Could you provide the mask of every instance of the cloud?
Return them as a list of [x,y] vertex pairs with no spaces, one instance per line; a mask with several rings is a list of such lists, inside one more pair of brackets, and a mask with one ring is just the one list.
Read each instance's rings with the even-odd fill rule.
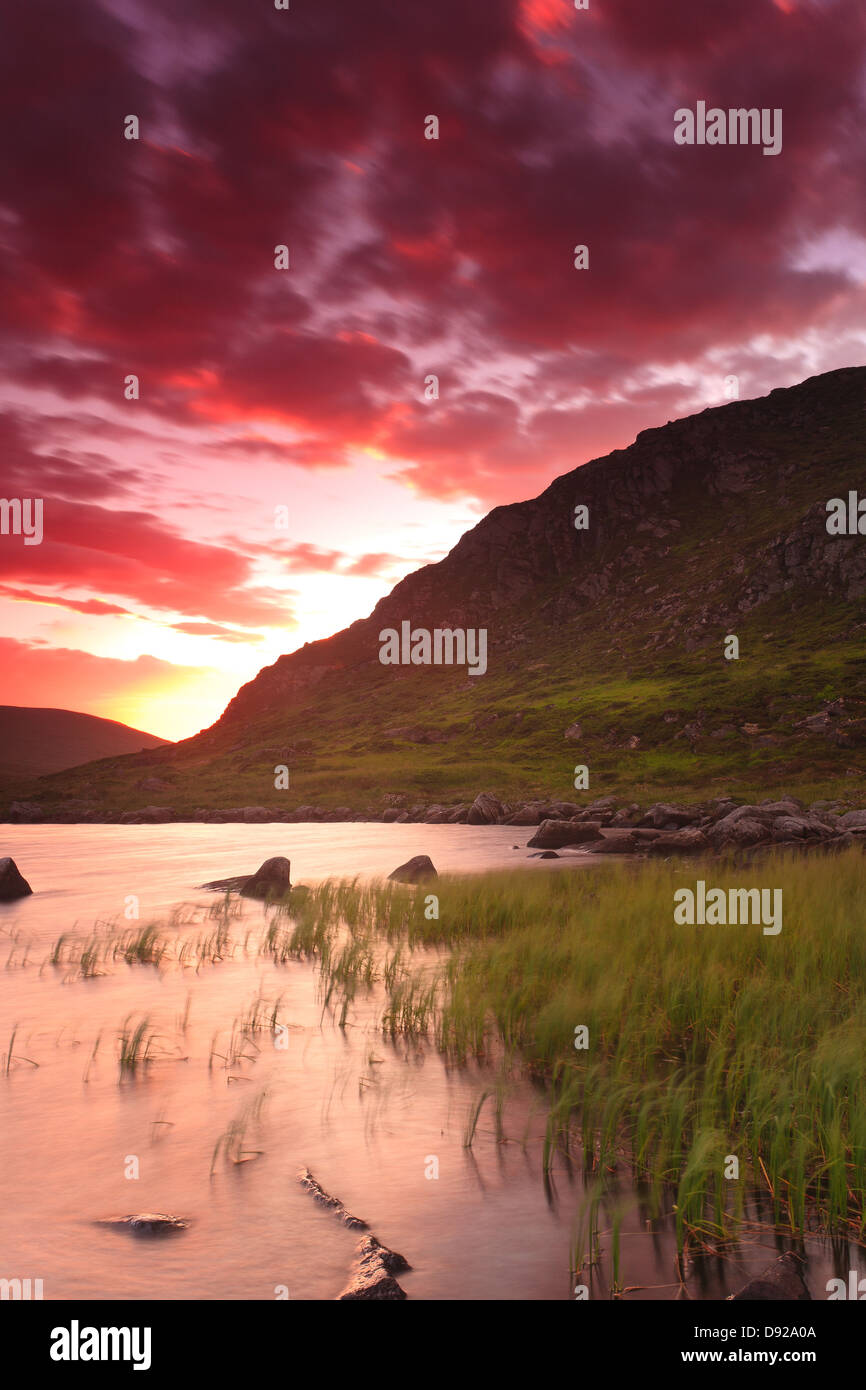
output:
[[224,641],[246,645],[250,643],[263,640],[261,634],[251,633],[247,631],[241,632],[230,629],[217,624],[207,623],[185,622],[171,625],[173,630],[192,636],[214,636]]
[[[861,0],[734,0],[722,7],[677,0],[660,7],[613,0],[576,12],[563,0],[440,0],[435,7],[341,0],[328,7],[239,7],[235,0],[48,0],[11,9],[0,54],[0,120],[17,134],[0,149],[0,355],[21,407],[0,421],[3,492],[46,497],[46,542],[39,548],[0,546],[0,574],[7,586],[93,592],[94,601],[169,615],[179,632],[228,640],[235,628],[292,627],[295,601],[261,579],[287,562],[281,543],[268,550],[253,508],[238,512],[232,540],[202,530],[204,512],[231,511],[253,477],[298,479],[306,470],[339,480],[332,505],[364,514],[369,485],[358,455],[413,491],[421,521],[425,498],[490,505],[537,492],[557,474],[629,441],[638,430],[699,404],[704,384],[737,372],[755,394],[862,355],[862,273],[840,259],[808,260],[804,247],[856,245],[866,234],[866,194],[857,157],[865,116],[866,15]],[[752,147],[684,148],[673,144],[673,111],[697,100],[784,109],[784,152],[771,160]],[[294,571],[359,577],[395,566],[405,532],[374,535],[363,554],[330,548],[328,533],[305,537],[286,558]],[[125,404],[121,385],[128,372],[140,376],[141,400]],[[126,113],[139,115],[141,140],[122,138]],[[439,400],[421,400],[427,373],[440,376]],[[274,245],[290,246],[290,271],[274,269]],[[423,138],[428,113],[440,117],[439,141]],[[589,270],[574,269],[573,248],[589,246]]]
[[95,599],[77,600],[61,595],[43,595],[30,590],[16,588],[6,585],[0,585],[0,597],[9,598],[36,604],[61,607],[80,614],[91,616],[121,615],[130,617],[130,610],[114,604]]
[[0,548],[0,580],[5,583],[70,584],[134,601],[149,609],[190,615],[217,622],[251,626],[289,626],[294,619],[285,595],[274,589],[251,584],[252,563],[239,551],[187,538],[169,524],[142,512],[108,508],[54,498],[44,504],[44,538],[40,546],[26,546],[15,537],[5,537]]
[[366,553],[355,557],[338,550],[322,548],[308,543],[297,543],[287,549],[287,567],[291,572],[334,573],[359,577],[378,577],[384,572],[403,563],[399,556],[385,552]]

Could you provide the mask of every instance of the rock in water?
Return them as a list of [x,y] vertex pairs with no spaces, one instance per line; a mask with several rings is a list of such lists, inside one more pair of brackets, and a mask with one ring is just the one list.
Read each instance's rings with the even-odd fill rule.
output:
[[369,1235],[359,1243],[356,1252],[358,1259],[357,1268],[349,1285],[339,1296],[338,1301],[383,1300],[404,1300],[408,1296],[394,1277],[394,1273],[408,1270],[412,1267],[402,1255],[383,1246],[374,1235]]
[[96,1224],[122,1226],[136,1233],[141,1234],[161,1235],[186,1229],[190,1223],[186,1220],[166,1214],[152,1213],[142,1213],[132,1215],[104,1218],[100,1219]]
[[534,836],[526,842],[529,848],[554,849],[602,839],[600,827],[597,822],[578,823],[545,819]]
[[242,895],[259,899],[275,899],[282,898],[291,890],[290,875],[290,861],[284,857],[276,856],[265,861],[254,874],[237,876],[211,881],[201,885],[205,890],[236,891]]
[[754,1277],[737,1293],[730,1296],[729,1301],[812,1301],[802,1276],[800,1258],[792,1252],[787,1252]]
[[309,1170],[304,1168],[299,1175],[299,1182],[312,1197],[322,1205],[330,1209],[346,1227],[356,1229],[369,1229],[367,1223],[349,1213],[341,1200],[325,1191]]
[[10,857],[2,857],[0,861],[0,901],[5,902],[12,901],[31,894],[33,890],[20,873],[14,860]]
[[276,856],[265,861],[240,890],[241,895],[255,898],[282,897],[290,890],[290,862],[286,857]]
[[414,857],[394,870],[389,876],[389,880],[403,883],[414,884],[437,878],[438,874],[430,858],[425,855],[419,855]]
[[497,824],[503,814],[503,807],[499,800],[489,793],[483,792],[478,794],[468,812],[468,824]]

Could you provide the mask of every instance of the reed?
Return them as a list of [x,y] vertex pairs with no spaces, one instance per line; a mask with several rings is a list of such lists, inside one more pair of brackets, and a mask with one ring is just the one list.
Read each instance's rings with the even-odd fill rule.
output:
[[[549,1100],[544,1162],[548,1169],[579,1140],[587,1173],[628,1168],[657,1204],[667,1186],[675,1192],[679,1247],[696,1231],[719,1239],[742,1223],[744,1190],[764,1191],[776,1226],[801,1235],[810,1222],[861,1239],[866,1231],[866,910],[862,893],[862,854],[855,849],[833,859],[774,857],[745,868],[713,863],[602,865],[590,872],[520,872],[438,881],[439,918],[428,920],[423,909],[428,887],[330,882],[315,888],[291,928],[273,924],[268,949],[277,959],[316,957],[329,1002],[342,1001],[342,1022],[359,989],[378,985],[386,995],[380,1023],[385,1032],[415,1037],[433,1030],[439,1047],[456,1061],[510,1053],[547,1079]],[[718,887],[783,887],[785,915],[782,933],[764,937],[760,925],[685,927],[673,922],[673,892],[699,877]],[[739,1159],[740,1181],[723,1176],[728,1155]],[[589,1048],[575,1049],[575,1028],[589,1029]],[[479,1113],[466,1129],[471,1143]]]

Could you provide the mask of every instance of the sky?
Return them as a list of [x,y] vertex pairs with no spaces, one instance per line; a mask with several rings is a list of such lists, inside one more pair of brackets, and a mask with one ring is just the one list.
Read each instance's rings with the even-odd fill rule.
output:
[[[81,709],[177,740],[213,723],[240,686],[282,654],[363,618],[404,574],[443,556],[491,507],[537,495],[552,479],[677,417],[866,360],[866,62],[866,9],[861,0],[587,0],[348,0],[190,0],[31,0],[5,10],[0,41],[0,498],[43,499],[43,542],[0,534],[0,703]],[[782,150],[676,143],[674,112],[698,105],[782,110]]]

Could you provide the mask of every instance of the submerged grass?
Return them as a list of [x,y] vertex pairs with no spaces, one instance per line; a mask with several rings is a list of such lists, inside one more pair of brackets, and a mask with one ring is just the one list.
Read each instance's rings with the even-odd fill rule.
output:
[[[745,868],[645,863],[590,872],[516,872],[437,881],[438,916],[429,916],[429,885],[415,890],[393,884],[325,883],[314,890],[292,919],[279,912],[271,919],[263,949],[277,960],[314,956],[321,967],[326,1001],[340,1003],[342,1023],[358,989],[376,983],[386,992],[382,1028],[409,1036],[433,1032],[440,1048],[458,1061],[499,1051],[518,1055],[549,1087],[545,1166],[579,1137],[586,1170],[603,1175],[625,1165],[659,1200],[663,1190],[674,1190],[679,1246],[695,1231],[721,1238],[741,1220],[746,1187],[765,1191],[776,1227],[798,1234],[815,1225],[863,1240],[866,1229],[866,942],[862,854],[854,850],[832,860],[779,857]],[[782,887],[785,919],[780,935],[764,936],[761,926],[676,926],[673,893],[701,877],[712,887]],[[588,1028],[588,1047],[576,1049],[575,1029]],[[466,1129],[471,1144],[484,1096]]]

